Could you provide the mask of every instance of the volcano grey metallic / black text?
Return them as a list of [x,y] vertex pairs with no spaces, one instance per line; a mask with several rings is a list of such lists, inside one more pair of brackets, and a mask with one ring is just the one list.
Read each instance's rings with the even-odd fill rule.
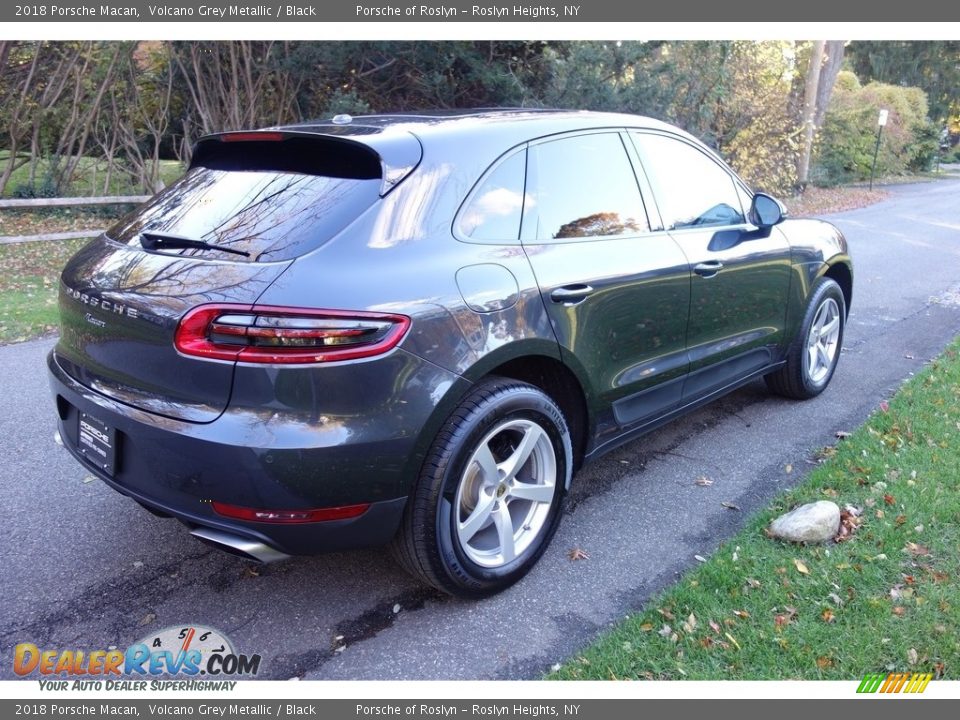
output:
[[406,569],[445,592],[476,597],[499,591],[522,577],[544,552],[560,521],[564,497],[579,465],[759,376],[781,395],[809,399],[824,390],[837,367],[852,291],[852,265],[843,235],[825,221],[787,219],[778,201],[749,189],[709,149],[675,127],[637,116],[561,111],[486,110],[360,117],[209,136],[197,143],[188,174],[80,251],[64,269],[60,286],[61,336],[48,361],[63,443],[89,471],[156,514],[178,518],[200,540],[261,561],[365,545],[389,544]]

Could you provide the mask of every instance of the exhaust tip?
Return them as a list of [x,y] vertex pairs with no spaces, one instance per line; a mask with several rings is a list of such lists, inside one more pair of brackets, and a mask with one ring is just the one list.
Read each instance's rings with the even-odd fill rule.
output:
[[266,564],[280,561],[291,557],[268,545],[236,535],[215,529],[200,527],[190,531],[192,535],[202,542],[234,555]]

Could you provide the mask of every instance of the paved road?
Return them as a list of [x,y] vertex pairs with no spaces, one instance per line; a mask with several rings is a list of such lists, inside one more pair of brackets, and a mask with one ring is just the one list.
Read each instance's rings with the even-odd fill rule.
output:
[[[835,431],[854,428],[907,377],[942,349],[960,329],[960,179],[896,188],[890,201],[832,217],[849,238],[856,264],[854,304],[842,361],[830,390],[813,402],[793,403],[768,396],[761,381],[618,451],[581,472],[575,479],[569,511],[546,557],[524,582],[495,598],[474,603],[451,600],[425,590],[401,573],[382,551],[368,551],[294,560],[251,573],[249,564],[199,545],[175,522],[156,519],[98,482],[85,482],[85,473],[53,440],[53,410],[47,391],[43,362],[50,340],[0,348],[0,372],[8,389],[0,417],[0,444],[3,521],[0,525],[0,678],[10,678],[13,645],[27,640],[48,647],[94,649],[129,644],[154,629],[191,621],[225,630],[242,652],[263,654],[263,674],[274,679],[512,679],[536,677],[695,564],[694,554],[706,556],[777,492],[802,478],[816,449],[832,442]],[[588,551],[590,559],[573,562],[566,555],[574,546]],[[715,480],[711,487],[699,487],[692,481],[703,473]],[[723,508],[723,500],[739,505],[743,513]]]

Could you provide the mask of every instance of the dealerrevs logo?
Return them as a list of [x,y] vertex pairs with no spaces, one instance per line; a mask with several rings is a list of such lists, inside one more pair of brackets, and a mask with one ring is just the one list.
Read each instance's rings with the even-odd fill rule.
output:
[[[19,676],[38,675],[46,680],[57,678],[97,681],[102,679],[115,686],[107,689],[140,689],[122,687],[114,678],[161,677],[218,678],[236,676],[254,676],[258,673],[261,660],[260,654],[247,655],[236,652],[232,643],[224,634],[212,628],[196,625],[169,627],[145,637],[125,650],[113,649],[88,651],[71,649],[41,649],[36,644],[28,642],[17,644],[14,654],[14,672]],[[58,686],[49,689],[67,689],[67,681],[43,684]]]

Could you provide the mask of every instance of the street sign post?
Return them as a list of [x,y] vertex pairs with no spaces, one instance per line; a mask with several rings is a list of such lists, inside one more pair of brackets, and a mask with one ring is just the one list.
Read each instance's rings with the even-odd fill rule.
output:
[[887,124],[888,116],[888,109],[880,109],[878,120],[878,128],[871,172],[869,189],[872,191],[876,165],[883,127]]

